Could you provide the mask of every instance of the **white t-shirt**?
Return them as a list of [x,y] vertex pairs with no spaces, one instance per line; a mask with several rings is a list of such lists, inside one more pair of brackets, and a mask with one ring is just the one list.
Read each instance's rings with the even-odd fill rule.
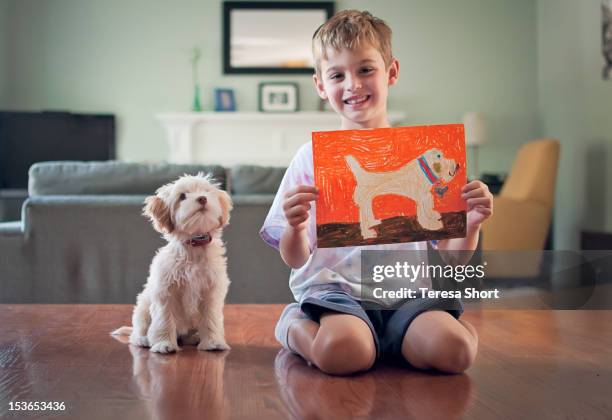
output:
[[[297,302],[301,302],[321,289],[335,289],[340,288],[356,299],[361,300],[361,250],[400,250],[427,251],[427,242],[416,242],[393,244],[330,248],[317,248],[316,241],[316,205],[312,205],[307,224],[307,231],[311,254],[307,262],[300,269],[292,269],[289,280],[289,286]],[[288,190],[298,185],[305,185],[314,186],[314,172],[312,150],[312,145],[309,141],[300,148],[287,169],[269,212],[260,231],[260,235],[265,242],[278,250],[280,239],[287,223],[282,207],[285,194]],[[429,279],[421,278],[419,284],[425,285],[430,284]]]

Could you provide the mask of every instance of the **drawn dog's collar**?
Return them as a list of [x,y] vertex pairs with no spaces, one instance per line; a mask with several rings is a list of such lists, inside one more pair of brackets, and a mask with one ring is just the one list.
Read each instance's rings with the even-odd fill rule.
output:
[[212,236],[208,233],[205,233],[200,235],[196,235],[185,241],[184,243],[193,247],[197,247],[202,246],[209,244],[212,240]]
[[442,198],[445,193],[448,189],[448,186],[442,187],[442,183],[429,166],[427,161],[422,154],[417,160],[421,169],[424,174],[426,178],[430,183],[430,184],[434,186],[434,191]]
[[428,164],[424,156],[420,156],[417,160],[418,160],[419,165],[424,174],[427,179],[432,185],[439,184],[440,182],[439,178],[436,176]]

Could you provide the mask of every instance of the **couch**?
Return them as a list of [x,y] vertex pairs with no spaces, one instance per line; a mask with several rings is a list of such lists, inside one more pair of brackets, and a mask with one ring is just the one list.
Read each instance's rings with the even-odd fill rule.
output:
[[227,300],[231,303],[288,303],[292,298],[288,285],[289,270],[282,261],[278,253],[259,238],[258,231],[263,222],[284,172],[283,168],[240,166],[228,169],[217,166],[125,163],[110,161],[106,162],[46,162],[33,165],[29,172],[28,199],[23,203],[21,221],[0,223],[0,303],[133,303],[146,280],[149,265],[156,251],[165,242],[141,214],[144,197],[154,193],[155,189],[185,173],[210,172],[231,193],[234,204],[230,222],[224,234],[227,250],[229,275],[232,282]]

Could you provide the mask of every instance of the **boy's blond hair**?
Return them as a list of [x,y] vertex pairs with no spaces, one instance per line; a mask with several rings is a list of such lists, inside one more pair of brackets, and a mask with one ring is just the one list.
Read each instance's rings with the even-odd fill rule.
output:
[[391,42],[392,32],[390,28],[385,22],[366,11],[352,10],[344,10],[337,13],[315,31],[312,41],[312,47],[316,73],[320,74],[320,62],[321,58],[327,59],[327,49],[331,48],[338,51],[344,49],[352,50],[361,46],[370,44],[380,52],[386,67],[388,69],[392,61]]

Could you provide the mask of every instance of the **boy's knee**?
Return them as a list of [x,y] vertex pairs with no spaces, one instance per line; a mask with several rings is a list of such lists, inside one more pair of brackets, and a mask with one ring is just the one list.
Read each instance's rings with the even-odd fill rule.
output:
[[472,364],[476,356],[476,344],[469,336],[454,334],[450,333],[441,336],[430,344],[436,348],[431,349],[432,360],[429,361],[429,365],[441,371],[449,373],[461,373],[468,369]]
[[315,365],[328,374],[337,375],[346,375],[370,369],[374,364],[376,356],[376,351],[373,338],[369,337],[349,331],[339,331],[332,333],[322,333],[318,334],[313,343],[312,353]]

